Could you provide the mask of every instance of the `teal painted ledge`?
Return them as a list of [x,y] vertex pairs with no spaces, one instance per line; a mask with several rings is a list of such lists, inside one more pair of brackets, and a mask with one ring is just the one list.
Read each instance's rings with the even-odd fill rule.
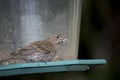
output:
[[5,66],[0,66],[0,76],[5,76],[18,75],[29,74],[38,73],[42,73],[57,72],[72,71],[85,71],[91,68],[88,66],[93,65],[99,65],[106,64],[106,60],[104,59],[89,59],[87,60],[67,60],[63,61],[49,62],[45,63],[41,62],[28,63],[20,64],[13,64]]

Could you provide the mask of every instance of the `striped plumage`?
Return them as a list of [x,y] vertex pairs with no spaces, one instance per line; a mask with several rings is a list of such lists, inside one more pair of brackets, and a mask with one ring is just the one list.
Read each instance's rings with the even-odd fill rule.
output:
[[40,41],[36,41],[22,47],[18,48],[15,52],[11,53],[12,54],[8,57],[10,58],[5,58],[0,61],[0,64],[5,65],[18,63],[33,62],[45,62],[52,61],[54,59],[57,49],[57,47],[56,46],[61,43],[63,43],[67,41],[68,40],[61,37],[61,36],[57,34],[58,35],[53,35],[44,40]]

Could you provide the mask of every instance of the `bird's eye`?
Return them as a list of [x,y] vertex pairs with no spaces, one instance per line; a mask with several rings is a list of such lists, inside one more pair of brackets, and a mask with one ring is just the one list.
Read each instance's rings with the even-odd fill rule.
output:
[[56,37],[59,38],[59,36]]

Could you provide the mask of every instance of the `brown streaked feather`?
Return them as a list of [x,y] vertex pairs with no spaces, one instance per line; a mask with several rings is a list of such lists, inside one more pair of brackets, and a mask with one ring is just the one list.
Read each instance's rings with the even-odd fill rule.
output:
[[30,61],[35,62],[46,62],[51,61],[55,58],[56,50],[57,52],[56,45],[57,45],[64,42],[65,41],[67,41],[58,35],[54,35],[52,36],[51,36],[44,40],[40,41],[36,41],[22,47],[18,48],[15,52],[11,53],[12,54],[8,57],[10,58],[5,58],[1,60],[0,59],[0,64],[4,63],[8,64],[12,64],[19,63],[19,61],[22,62],[32,62]]

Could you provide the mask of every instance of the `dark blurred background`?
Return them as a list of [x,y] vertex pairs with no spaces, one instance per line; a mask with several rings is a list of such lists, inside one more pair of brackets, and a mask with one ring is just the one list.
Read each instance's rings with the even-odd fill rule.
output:
[[[89,73],[90,77],[94,76],[93,77],[92,80],[120,80],[119,75],[120,77],[120,60],[119,62],[120,54],[120,1],[118,0],[83,0],[82,17],[80,37],[80,50],[79,59],[96,58],[104,58],[106,59],[108,63],[102,69],[101,71],[101,67],[99,71],[97,68],[94,72],[94,70],[91,70]],[[91,78],[88,79],[89,80],[89,79],[91,80]]]
[[50,80],[48,79],[54,80],[58,79],[67,80],[120,80],[119,75],[120,77],[120,63],[119,59],[120,55],[120,1],[118,0],[83,0],[82,3],[82,13],[81,22],[80,37],[79,52],[78,59],[99,59],[103,58],[107,60],[107,64],[105,65],[92,67],[89,71],[83,72],[68,72],[58,73],[40,74],[29,75],[19,76],[15,76],[6,78],[4,77],[0,79],[1,80],[9,79],[14,80],[28,80],[26,79],[33,80]]

